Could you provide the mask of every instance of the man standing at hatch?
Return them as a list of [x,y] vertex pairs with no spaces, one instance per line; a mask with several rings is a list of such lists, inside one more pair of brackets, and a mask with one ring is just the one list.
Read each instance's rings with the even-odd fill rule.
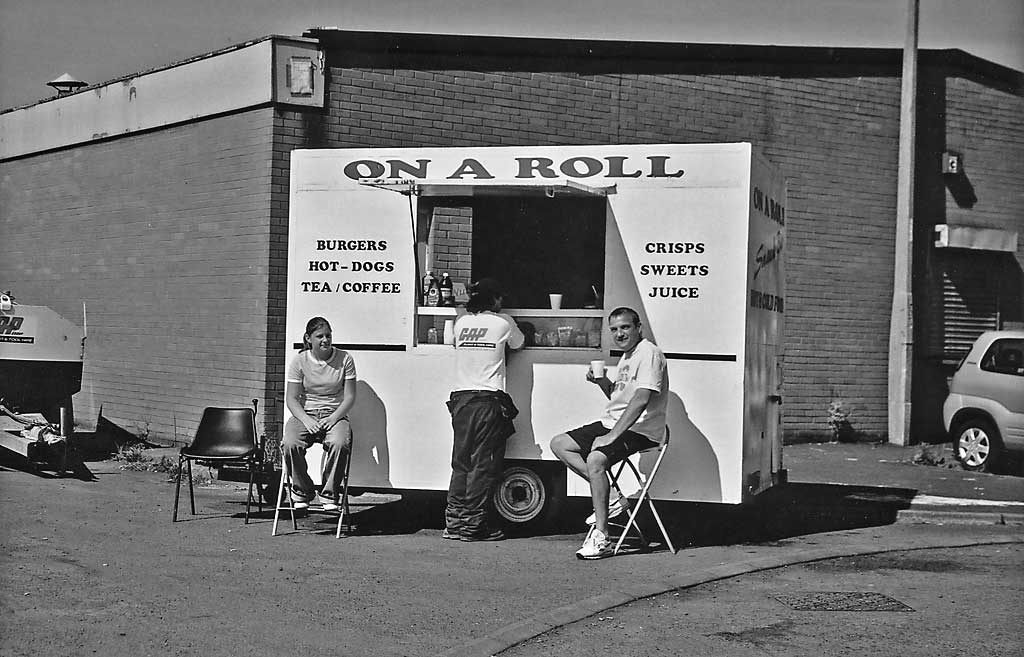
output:
[[506,440],[514,433],[512,421],[518,411],[505,390],[506,374],[505,349],[521,349],[526,339],[511,317],[500,312],[504,293],[495,279],[484,278],[475,284],[466,306],[467,313],[457,318],[454,325],[456,383],[447,405],[452,417],[453,433],[452,474],[447,500],[443,538],[467,541],[497,541],[506,536],[494,523],[491,496],[494,484],[502,468]]
[[614,547],[609,537],[608,520],[625,512],[629,501],[619,496],[609,502],[611,488],[608,473],[612,466],[636,452],[656,446],[664,440],[666,428],[666,412],[669,384],[666,359],[661,349],[643,337],[639,314],[631,308],[621,307],[611,311],[608,319],[613,342],[623,353],[618,365],[614,384],[605,376],[597,379],[588,371],[587,380],[598,385],[609,401],[600,420],[555,436],[551,442],[551,450],[570,469],[590,483],[594,513],[588,520],[592,527],[576,556],[581,559],[599,559],[612,555]]

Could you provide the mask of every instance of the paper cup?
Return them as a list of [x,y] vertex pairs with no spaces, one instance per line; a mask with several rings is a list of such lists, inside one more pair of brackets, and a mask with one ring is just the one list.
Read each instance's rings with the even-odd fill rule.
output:
[[590,363],[590,371],[592,375],[595,379],[599,379],[605,376],[605,360],[592,360]]
[[563,294],[549,294],[549,297],[551,309],[556,310],[561,309],[562,298]]

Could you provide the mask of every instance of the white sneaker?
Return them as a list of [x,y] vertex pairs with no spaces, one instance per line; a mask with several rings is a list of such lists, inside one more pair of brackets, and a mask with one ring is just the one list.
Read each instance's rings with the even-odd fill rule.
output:
[[614,552],[614,547],[606,534],[596,529],[592,529],[589,533],[582,546],[576,553],[577,559],[594,560],[612,556]]
[[292,500],[292,508],[295,510],[305,510],[309,508],[309,503],[305,501],[297,500]]
[[[608,519],[614,518],[626,512],[630,509],[630,505],[628,499],[620,495],[613,500],[610,500],[608,510]],[[596,523],[596,514],[592,513],[586,520],[586,524],[593,525]]]
[[338,511],[340,507],[337,500],[331,499],[326,499],[322,505],[323,510],[331,512]]

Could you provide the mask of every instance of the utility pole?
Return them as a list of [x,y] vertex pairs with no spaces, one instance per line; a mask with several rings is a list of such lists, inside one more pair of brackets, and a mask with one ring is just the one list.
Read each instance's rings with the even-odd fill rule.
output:
[[888,376],[888,437],[890,444],[909,445],[910,436],[913,347],[913,297],[912,293],[913,271],[914,186],[916,122],[917,58],[918,44],[919,0],[908,0],[907,30],[903,53],[898,164],[893,293],[889,343]]

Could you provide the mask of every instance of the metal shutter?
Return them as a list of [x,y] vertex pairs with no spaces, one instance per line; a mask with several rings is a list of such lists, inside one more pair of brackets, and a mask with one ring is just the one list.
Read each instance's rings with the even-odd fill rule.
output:
[[965,355],[976,338],[985,331],[999,329],[1000,311],[1000,262],[988,253],[947,251],[944,255],[942,273],[942,350],[944,362],[956,363]]

